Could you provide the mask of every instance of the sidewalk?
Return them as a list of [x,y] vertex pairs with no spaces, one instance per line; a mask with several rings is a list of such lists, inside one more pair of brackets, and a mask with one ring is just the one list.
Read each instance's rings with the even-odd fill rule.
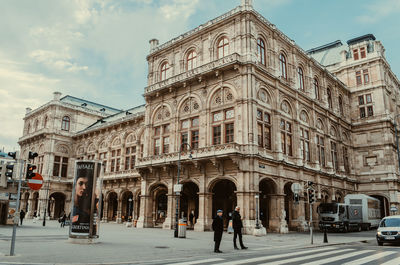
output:
[[[15,250],[16,256],[12,257],[8,256],[10,248],[12,226],[0,227],[0,264],[21,263],[48,263],[52,264],[59,263],[69,264],[78,263],[108,263],[112,264],[128,262],[137,263],[154,260],[161,260],[196,257],[208,257],[213,256],[213,233],[188,231],[187,238],[173,238],[173,230],[128,228],[123,225],[111,223],[102,223],[100,229],[100,237],[97,244],[85,245],[72,244],[68,242],[68,227],[60,228],[57,221],[47,221],[44,228],[42,222],[34,223],[27,219],[23,226],[17,228],[17,238]],[[343,234],[339,233],[328,233],[328,244],[323,243],[323,233],[314,233],[314,245],[310,245],[310,237],[308,233],[270,234],[263,237],[256,237],[244,234],[244,241],[249,250],[243,251],[233,251],[233,235],[224,233],[221,248],[225,255],[240,255],[258,252],[268,253],[268,250],[280,248],[299,248],[324,246],[332,244],[340,244],[370,240],[374,240],[374,231],[354,233]]]

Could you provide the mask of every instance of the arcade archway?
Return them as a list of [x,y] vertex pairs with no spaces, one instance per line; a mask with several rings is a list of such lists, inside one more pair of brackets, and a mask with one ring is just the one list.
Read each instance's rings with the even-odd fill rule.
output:
[[107,203],[107,221],[116,221],[117,217],[118,209],[118,198],[117,193],[113,192],[110,192],[108,196]]
[[50,206],[51,216],[55,219],[57,219],[62,216],[65,212],[65,198],[66,198],[65,194],[64,194],[60,192],[56,192],[52,194],[51,194],[49,198],[50,199],[49,204],[50,202]]
[[167,197],[168,190],[166,186],[161,184],[158,185],[152,189],[153,207],[153,219],[154,227],[162,227],[163,224],[167,216],[168,206],[168,195]]
[[180,217],[185,216],[189,222],[189,216],[192,211],[193,211],[196,220],[198,216],[198,210],[199,202],[198,195],[199,189],[197,185],[195,183],[191,182],[187,182],[183,184],[183,189],[180,198]]
[[127,221],[132,219],[133,205],[133,196],[132,192],[128,191],[125,191],[122,195],[121,204],[122,202],[122,211],[121,215],[122,221]]
[[235,207],[237,204],[237,199],[235,191],[236,191],[236,186],[233,182],[229,180],[223,179],[216,182],[212,188],[213,197],[212,200],[212,211],[213,217],[216,213],[216,211],[220,209],[223,210],[224,215],[225,227],[228,225],[229,214],[233,212]]
[[259,190],[260,194],[259,197],[260,203],[259,201],[260,212],[259,214],[262,225],[268,229],[272,226],[270,226],[273,204],[273,200],[272,195],[276,194],[277,193],[276,189],[276,185],[272,180],[268,179],[263,179],[259,184]]
[[384,196],[380,195],[370,195],[370,196],[375,198],[379,200],[380,202],[381,218],[385,217],[390,215],[389,207],[389,203],[388,199]]
[[294,199],[294,195],[291,189],[292,182],[289,182],[285,184],[284,189],[284,193],[285,195],[284,200],[285,216],[286,214],[285,219],[287,223],[289,229],[293,228],[292,227],[291,221],[293,218],[293,214],[292,210],[293,210]]

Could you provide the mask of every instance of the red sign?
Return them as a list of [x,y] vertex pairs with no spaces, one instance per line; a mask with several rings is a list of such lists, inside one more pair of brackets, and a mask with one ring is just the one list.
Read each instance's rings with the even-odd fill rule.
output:
[[40,190],[43,184],[43,178],[40,174],[36,173],[35,172],[35,176],[31,178],[33,179],[28,179],[28,186],[33,190]]

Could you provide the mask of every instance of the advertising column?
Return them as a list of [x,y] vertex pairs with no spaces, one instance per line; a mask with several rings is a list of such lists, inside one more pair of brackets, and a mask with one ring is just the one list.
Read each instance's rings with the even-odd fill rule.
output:
[[75,166],[76,170],[74,180],[72,199],[71,224],[69,234],[69,238],[85,239],[94,238],[98,238],[98,225],[99,195],[101,194],[100,187],[96,188],[101,168],[101,163],[93,161],[76,161]]

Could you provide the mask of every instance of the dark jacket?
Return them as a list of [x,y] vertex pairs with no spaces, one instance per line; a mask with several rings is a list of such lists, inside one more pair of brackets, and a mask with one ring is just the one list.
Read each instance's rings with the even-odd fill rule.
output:
[[25,212],[22,210],[21,209],[20,215],[20,219],[24,219],[25,215]]
[[223,232],[224,227],[223,226],[223,219],[221,215],[221,217],[217,215],[214,219],[212,224],[212,228],[214,232],[214,241],[218,241],[221,240]]
[[234,230],[241,230],[239,229],[243,228],[243,226],[240,213],[236,211],[234,211],[232,215],[232,225]]

